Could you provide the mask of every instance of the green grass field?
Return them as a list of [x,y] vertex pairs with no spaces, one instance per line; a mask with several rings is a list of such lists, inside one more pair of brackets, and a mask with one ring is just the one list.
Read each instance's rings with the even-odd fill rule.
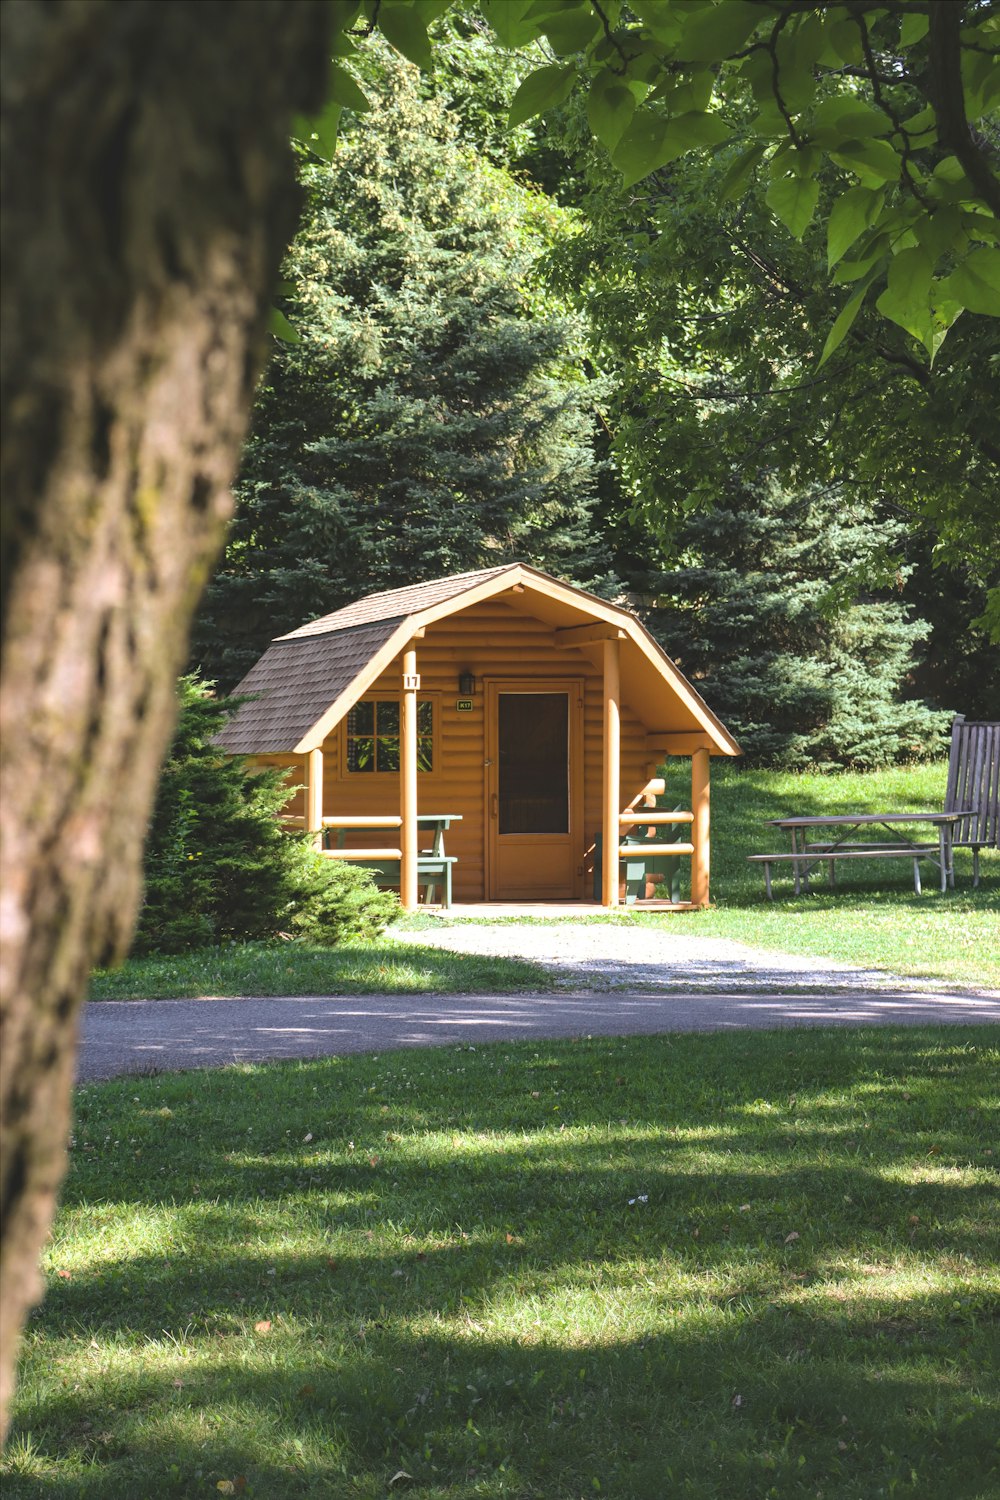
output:
[[[942,806],[946,776],[945,764],[869,773],[799,774],[745,770],[717,762],[713,772],[712,909],[702,912],[644,914],[635,909],[594,920],[670,926],[680,932],[735,939],[759,947],[827,958],[955,983],[1000,987],[1000,855],[984,853],[980,889],[971,889],[971,853],[958,850],[956,889],[943,895],[935,887],[933,868],[925,866],[924,895],[914,895],[908,861],[859,862],[840,875],[836,893],[819,884],[811,895],[793,898],[790,880],[777,877],[778,900],[766,901],[761,873],[747,864],[746,854],[781,847],[781,836],[764,826],[766,819],[784,814],[860,810],[889,811]],[[166,958],[133,959],[119,970],[95,974],[90,990],[93,999],[391,992],[473,992],[552,988],[553,975],[533,964],[439,952],[406,942],[407,933],[441,918],[419,915],[402,921],[381,944],[318,949],[290,943],[241,945]],[[669,780],[667,802],[680,804],[690,795],[679,765]]]
[[[980,855],[981,884],[973,890],[971,851],[956,850],[956,889],[941,894],[933,866],[922,866],[923,895],[915,896],[909,861],[860,861],[838,871],[836,892],[816,878],[809,896],[793,897],[790,875],[775,877],[776,900],[767,901],[761,871],[747,863],[747,854],[788,848],[787,836],[764,825],[769,817],[863,811],[933,810],[942,806],[948,767],[943,763],[863,773],[781,773],[714,764],[712,799],[712,910],[668,917],[695,934],[730,938],[761,947],[829,958],[914,975],[1000,988],[1000,857],[993,850]],[[668,803],[682,801],[684,777],[668,782]],[[651,913],[643,921],[658,921]]]
[[468,1047],[126,1080],[80,1090],[70,1177],[45,1261],[48,1298],[27,1329],[14,1428],[3,1467],[5,1500],[125,1500],[241,1494],[258,1499],[380,1500],[402,1494],[426,1500],[744,1500],[988,1499],[1000,1492],[997,1035],[995,1028],[684,1036]]

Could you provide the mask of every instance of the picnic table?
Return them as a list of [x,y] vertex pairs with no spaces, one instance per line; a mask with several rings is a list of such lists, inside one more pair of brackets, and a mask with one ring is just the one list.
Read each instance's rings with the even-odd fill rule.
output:
[[[795,894],[809,889],[809,874],[817,865],[827,863],[829,884],[834,886],[836,863],[849,859],[905,858],[913,860],[915,892],[921,894],[919,863],[924,858],[939,868],[941,892],[954,887],[952,840],[957,822],[971,815],[967,809],[946,812],[856,813],[833,815],[792,816],[767,820],[767,824],[788,832],[791,840],[791,853],[748,855],[749,861],[763,864],[767,897],[772,900],[771,865],[778,862],[791,862]],[[936,843],[919,842],[919,836],[901,836],[904,825],[921,825],[936,832]],[[872,839],[871,834],[878,828],[890,834],[890,839]],[[831,836],[816,838],[826,830]],[[868,833],[868,838],[853,836]]]
[[[324,834],[335,833],[337,848],[323,850],[329,855],[354,861],[359,867],[369,869],[379,884],[398,885],[400,881],[402,852],[398,847],[357,849],[347,848],[346,835],[400,828],[402,819],[396,815],[348,815],[323,818]],[[417,860],[417,885],[426,887],[426,900],[432,902],[438,885],[442,886],[442,907],[449,908],[452,903],[452,870],[457,858],[445,855],[444,836],[451,825],[462,821],[462,816],[455,814],[418,814],[416,821],[422,835],[431,837],[431,847],[419,849]]]

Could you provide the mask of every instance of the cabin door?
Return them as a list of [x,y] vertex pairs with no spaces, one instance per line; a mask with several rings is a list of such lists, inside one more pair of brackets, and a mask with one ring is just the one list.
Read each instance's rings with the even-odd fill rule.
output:
[[488,898],[494,900],[572,900],[577,894],[582,843],[579,830],[582,750],[582,691],[580,683],[569,680],[490,681],[488,685],[488,758],[487,762]]

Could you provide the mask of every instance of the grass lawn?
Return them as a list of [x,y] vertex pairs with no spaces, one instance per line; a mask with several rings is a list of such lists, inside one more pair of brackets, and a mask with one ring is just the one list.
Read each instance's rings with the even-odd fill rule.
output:
[[80,1090],[71,1174],[45,1262],[49,1296],[28,1327],[13,1434],[4,1463],[3,1496],[115,1500],[207,1496],[555,1500],[712,1500],[899,1497],[986,1500],[1000,1491],[996,1115],[998,1066],[995,1028],[714,1035],[468,1047],[124,1080]]
[[[836,893],[819,883],[811,895],[766,901],[760,871],[746,864],[747,853],[782,847],[781,836],[763,826],[766,819],[784,814],[860,810],[889,811],[942,806],[947,769],[945,763],[873,773],[799,774],[740,769],[717,761],[713,769],[712,909],[704,912],[643,914],[634,910],[589,920],[653,925],[696,935],[732,938],[759,947],[830,958],[910,975],[1000,988],[1000,857],[990,851],[981,857],[981,887],[971,889],[971,853],[957,851],[956,889],[943,895],[935,887],[933,867],[925,866],[923,896],[915,896],[908,862],[858,862],[839,874]],[[394,992],[498,992],[553,988],[553,974],[531,963],[434,951],[406,941],[407,932],[443,919],[420,914],[403,920],[380,944],[317,949],[291,943],[239,945],[174,957],[131,960],[119,970],[96,973],[91,986],[92,999]],[[669,805],[687,801],[690,789],[679,765],[668,783]],[[790,879],[776,875],[776,890],[791,892]]]
[[980,855],[980,888],[972,890],[972,852],[956,850],[956,888],[941,895],[934,866],[922,865],[923,895],[916,897],[912,883],[912,865],[906,861],[858,861],[838,870],[836,892],[828,890],[820,872],[811,895],[793,898],[790,875],[777,877],[775,902],[765,899],[761,870],[747,864],[746,854],[786,848],[788,836],[763,826],[766,819],[786,815],[832,814],[840,812],[930,810],[943,806],[947,763],[863,773],[784,773],[713,765],[712,891],[715,909],[684,917],[685,931],[740,940],[757,946],[819,956],[921,976],[1000,987],[1000,856],[992,851]]
[[551,978],[541,966],[529,962],[484,956],[448,954],[392,938],[379,943],[343,944],[333,949],[311,947],[297,943],[250,943],[197,951],[189,954],[130,959],[120,969],[99,971],[91,977],[90,999],[107,1000],[322,994],[498,992],[551,988]]

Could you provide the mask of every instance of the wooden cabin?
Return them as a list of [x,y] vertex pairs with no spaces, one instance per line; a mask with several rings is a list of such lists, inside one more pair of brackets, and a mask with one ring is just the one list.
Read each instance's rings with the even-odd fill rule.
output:
[[[710,863],[709,766],[711,757],[741,753],[731,735],[631,612],[522,564],[477,571],[373,595],[276,639],[235,691],[250,696],[221,735],[223,747],[262,766],[291,767],[298,787],[286,811],[330,856],[396,863],[403,906],[416,906],[427,815],[444,820],[455,899],[462,902],[592,900],[596,850],[615,848],[622,862],[636,855],[628,831],[643,825],[643,851],[691,858],[691,905],[708,904]],[[691,809],[656,809],[657,768],[673,755],[691,758]],[[622,866],[603,860],[597,890],[604,907],[619,904]],[[658,844],[660,827],[683,841]]]

